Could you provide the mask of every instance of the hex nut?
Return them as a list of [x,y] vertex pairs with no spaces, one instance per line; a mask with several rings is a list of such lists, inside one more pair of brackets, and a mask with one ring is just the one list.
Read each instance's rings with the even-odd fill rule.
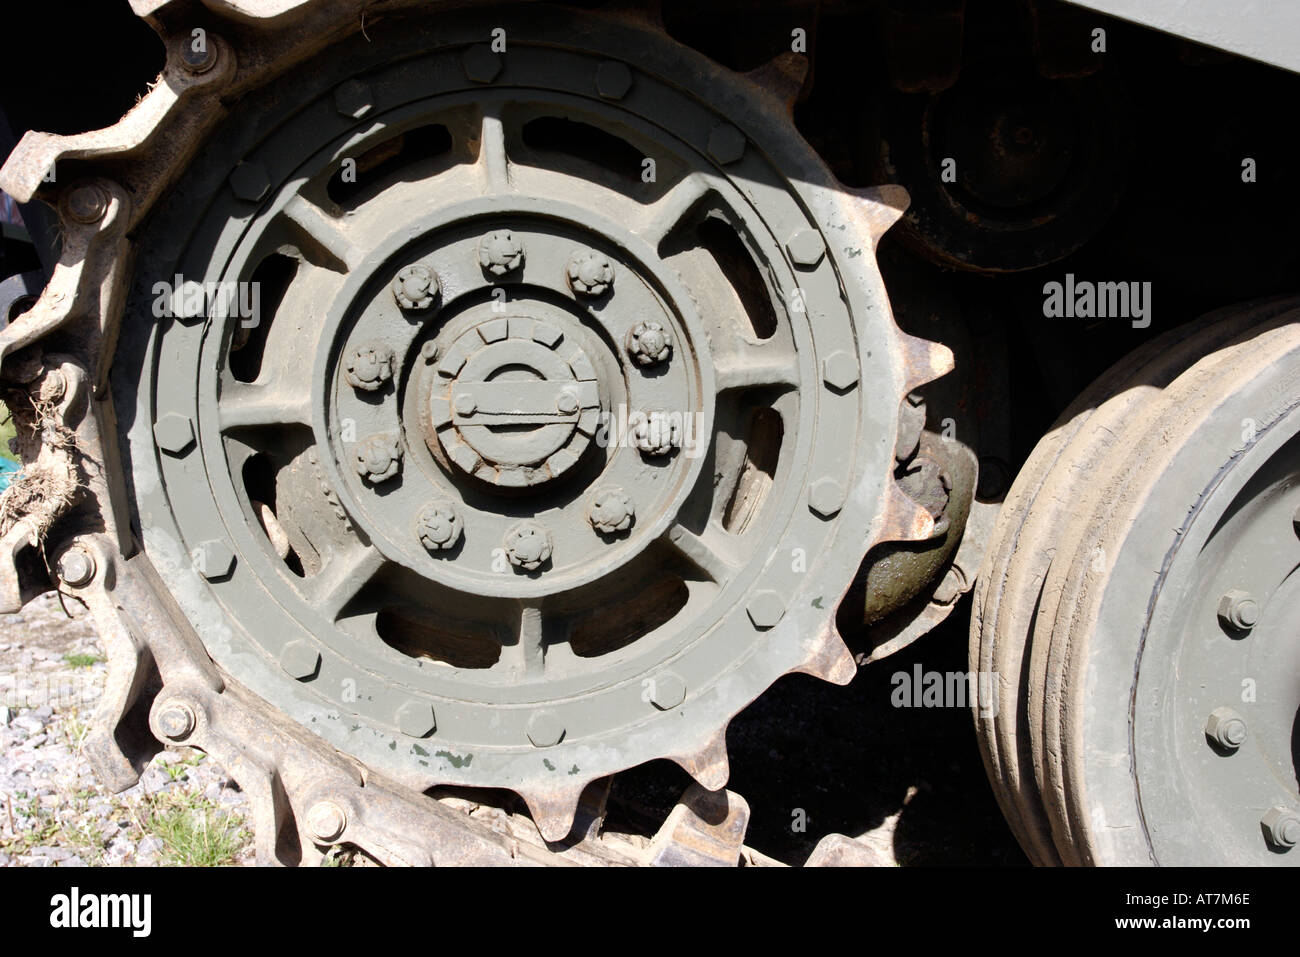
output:
[[1228,707],[1220,707],[1213,710],[1206,721],[1205,734],[1214,743],[1227,750],[1235,751],[1245,742],[1248,732],[1247,725],[1244,718],[1233,709]]
[[661,457],[670,454],[679,442],[680,436],[677,426],[668,416],[661,412],[653,412],[640,416],[632,431],[633,442],[646,457]]
[[268,174],[262,165],[256,162],[246,161],[238,164],[231,173],[229,177],[229,182],[236,197],[247,202],[257,202],[268,192],[270,185]]
[[217,580],[229,577],[235,565],[235,556],[232,550],[224,541],[213,539],[200,542],[195,550],[194,561],[200,573],[208,580]]
[[500,276],[521,267],[524,256],[523,243],[509,230],[495,230],[485,235],[480,241],[478,251],[480,266],[494,275]]
[[616,100],[621,99],[626,95],[632,85],[632,75],[628,66],[622,62],[614,61],[605,61],[600,64],[596,73],[596,86],[598,94],[603,98]]
[[538,569],[551,558],[553,550],[551,535],[544,527],[533,521],[523,521],[512,527],[505,536],[504,545],[509,562],[516,567],[530,571]]
[[336,88],[334,96],[336,107],[339,113],[354,118],[359,118],[363,116],[373,108],[374,103],[372,91],[368,85],[356,79],[350,79],[341,84]]
[[106,190],[93,182],[74,187],[68,194],[65,206],[68,216],[75,221],[87,225],[95,223],[102,219],[109,207],[110,197]]
[[813,482],[809,488],[809,506],[813,512],[828,519],[838,513],[843,506],[844,498],[844,490],[840,483],[831,478],[823,477]]
[[566,268],[566,279],[571,290],[577,295],[596,297],[605,293],[613,283],[614,279],[613,265],[605,254],[595,250],[579,250],[572,255]]
[[419,514],[416,521],[416,533],[422,545],[430,552],[450,549],[456,546],[463,534],[462,522],[454,506],[450,502],[442,501],[429,504]]
[[280,666],[290,676],[298,680],[306,680],[316,676],[322,659],[318,650],[305,640],[294,640],[284,646],[279,657]]
[[57,564],[57,573],[60,579],[64,584],[74,588],[85,586],[93,580],[96,570],[96,565],[93,555],[80,546],[75,546],[65,551],[60,557]]
[[402,268],[394,278],[391,288],[397,304],[404,310],[416,311],[425,310],[432,305],[440,290],[438,278],[432,269],[419,262]]
[[650,690],[651,703],[659,710],[664,711],[674,708],[681,704],[686,694],[686,684],[680,676],[671,672],[664,672],[651,679],[652,683]]
[[820,233],[811,229],[805,229],[795,232],[789,239],[786,245],[787,251],[795,264],[807,268],[813,268],[819,264],[825,253],[825,243]]
[[355,457],[357,470],[364,480],[372,484],[378,484],[396,476],[401,467],[402,451],[399,436],[391,433],[379,433],[367,437],[355,446]]
[[857,359],[847,351],[840,350],[830,353],[823,362],[823,377],[826,384],[837,391],[844,392],[855,386],[859,380],[859,372]]
[[746,147],[746,138],[740,130],[729,124],[719,124],[712,129],[708,138],[707,151],[720,164],[727,165],[738,161],[744,154]]
[[598,491],[592,501],[588,514],[589,521],[597,532],[607,535],[611,535],[628,530],[635,520],[635,509],[632,500],[621,488],[606,488]]
[[752,595],[746,607],[747,614],[756,628],[765,629],[774,627],[784,615],[785,603],[777,592],[770,590],[758,590]]
[[412,700],[403,704],[396,713],[396,721],[401,733],[410,737],[419,738],[427,737],[436,730],[436,717],[432,706],[426,702]]
[[306,817],[306,828],[316,841],[326,844],[334,843],[341,838],[348,824],[348,815],[342,806],[331,800],[322,800],[316,802],[310,809]]
[[485,44],[477,44],[466,50],[462,57],[462,65],[468,79],[477,83],[489,83],[496,79],[502,68],[501,57]]
[[158,419],[153,428],[156,441],[160,448],[174,455],[179,455],[188,450],[194,442],[194,433],[191,419],[178,413],[166,413]]
[[171,699],[163,704],[158,710],[156,720],[158,728],[167,739],[174,741],[182,740],[190,735],[197,725],[197,716],[191,705],[179,699]]
[[659,323],[652,321],[643,321],[635,324],[628,332],[625,343],[626,350],[631,358],[640,366],[647,366],[663,362],[669,358],[672,346],[670,333]]
[[391,348],[381,343],[372,343],[363,345],[353,350],[346,358],[344,372],[346,381],[356,389],[364,391],[376,391],[393,378],[394,353]]
[[1230,589],[1221,598],[1218,605],[1218,617],[1222,625],[1231,631],[1242,632],[1248,631],[1258,622],[1259,610],[1258,602],[1248,593],[1239,589]]
[[542,748],[556,746],[563,740],[566,730],[558,715],[552,711],[542,710],[533,713],[527,724],[526,733],[531,743],[536,747]]
[[1290,808],[1279,805],[1269,809],[1262,817],[1261,824],[1268,842],[1276,849],[1286,851],[1300,843],[1300,815]]

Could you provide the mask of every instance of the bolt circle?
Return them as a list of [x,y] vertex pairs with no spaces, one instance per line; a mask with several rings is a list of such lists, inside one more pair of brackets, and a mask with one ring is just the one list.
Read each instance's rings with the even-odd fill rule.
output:
[[175,741],[182,740],[190,735],[197,725],[197,717],[193,708],[185,701],[173,700],[166,703],[158,712],[157,720],[158,728],[169,739]]
[[402,450],[398,436],[394,434],[379,433],[363,439],[355,448],[355,455],[357,471],[365,480],[373,484],[383,482],[395,476],[401,468]]
[[1259,603],[1248,593],[1239,589],[1231,589],[1221,597],[1218,607],[1218,618],[1226,628],[1239,632],[1249,631],[1259,621]]
[[425,310],[431,306],[439,292],[438,278],[432,269],[420,263],[415,263],[402,268],[394,279],[391,287],[395,300],[403,310],[417,311]]
[[635,507],[629,496],[621,488],[606,488],[597,492],[589,508],[588,517],[592,526],[597,532],[607,535],[611,535],[628,530],[635,520]]
[[668,360],[672,348],[670,334],[659,322],[650,322],[639,322],[629,330],[626,340],[626,348],[630,357],[640,366],[648,366]]
[[381,343],[363,345],[352,351],[345,362],[345,380],[357,390],[368,391],[376,391],[393,377],[394,350]]
[[71,587],[81,587],[88,584],[93,580],[96,569],[96,564],[92,555],[83,548],[75,546],[62,553],[57,565],[57,574],[62,582]]
[[428,505],[421,511],[416,520],[416,533],[422,545],[430,552],[451,549],[459,542],[463,534],[463,526],[458,513],[450,502],[440,501]]
[[572,255],[566,268],[566,277],[569,287],[576,294],[595,298],[605,293],[614,282],[614,268],[607,256],[597,250],[579,250]]
[[306,828],[315,841],[327,844],[335,842],[340,838],[346,829],[348,821],[346,811],[336,802],[329,800],[323,800],[313,804],[306,817]]
[[545,528],[536,522],[524,521],[512,527],[505,536],[504,545],[509,562],[516,567],[530,571],[538,569],[551,558],[553,547],[551,535]]
[[479,241],[478,254],[481,267],[494,275],[501,276],[522,266],[524,252],[522,242],[509,230],[497,230],[487,234]]

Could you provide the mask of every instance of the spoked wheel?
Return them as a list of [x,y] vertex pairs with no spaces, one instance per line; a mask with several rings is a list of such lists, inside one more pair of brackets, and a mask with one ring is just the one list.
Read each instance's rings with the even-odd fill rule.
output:
[[[165,684],[149,718],[159,737],[223,750],[260,808],[259,837],[269,856],[295,822],[305,845],[353,841],[382,857],[417,861],[429,853],[380,799],[376,775],[417,793],[442,784],[516,790],[548,840],[565,837],[586,784],[651,759],[672,758],[710,790],[727,781],[727,722],[781,675],[798,670],[844,684],[856,668],[833,623],[835,609],[873,543],[927,537],[934,521],[892,478],[900,401],[951,366],[948,350],[903,335],[894,325],[873,256],[875,240],[901,214],[905,193],[844,190],[795,131],[790,115],[802,57],[743,76],[721,69],[639,20],[534,6],[509,11],[508,53],[493,46],[503,14],[388,15],[359,32],[353,11],[306,4],[281,32],[233,22],[200,51],[170,9],[152,22],[169,41],[168,77],[109,139],[34,137],[14,167],[35,169],[75,148],[80,172],[112,173],[75,194],[102,201],[73,228],[103,263],[103,299],[76,298],[76,316],[103,314],[112,399],[94,407],[105,431],[119,430],[121,463],[107,538],[83,541],[100,565],[78,584],[115,634],[113,704],[101,710],[98,759],[123,787],[133,779],[119,730],[154,664]],[[186,96],[231,113],[198,151],[187,139]],[[303,37],[344,37],[311,60]]]
[[998,706],[976,716],[987,769],[1009,820],[1030,857],[1043,864],[1300,864],[1297,725],[1300,708],[1300,646],[1293,635],[1300,597],[1300,312],[1293,301],[1274,301],[1217,313],[1162,338],[1117,365],[1083,396],[1034,452],[1007,500],[981,574],[971,631],[971,668],[998,674]]

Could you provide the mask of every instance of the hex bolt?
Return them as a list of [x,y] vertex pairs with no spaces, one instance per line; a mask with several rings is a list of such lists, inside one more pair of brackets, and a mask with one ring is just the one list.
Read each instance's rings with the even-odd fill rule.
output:
[[319,670],[322,658],[317,649],[303,639],[288,642],[281,651],[279,661],[281,668],[289,675],[297,680],[304,681],[315,677]]
[[397,475],[401,465],[402,450],[399,438],[395,433],[379,433],[367,437],[355,446],[355,455],[357,471],[369,483],[376,484],[386,481]]
[[490,83],[498,76],[502,68],[501,57],[486,44],[477,44],[466,50],[462,57],[462,66],[467,77],[471,80],[478,83]]
[[455,396],[453,403],[453,407],[456,414],[463,417],[472,416],[477,409],[476,401],[473,396],[467,393],[462,393]]
[[635,510],[633,500],[620,488],[611,487],[599,490],[594,497],[588,511],[588,518],[593,528],[599,533],[606,535],[612,535],[628,530],[635,520]]
[[81,587],[87,585],[93,580],[96,569],[96,564],[92,555],[81,546],[74,546],[63,553],[57,564],[57,574],[62,582],[71,587]]
[[746,146],[746,140],[744,134],[737,128],[728,124],[719,124],[711,130],[707,144],[707,151],[719,164],[728,165],[737,161],[743,156]]
[[1233,709],[1225,706],[1214,709],[1208,717],[1205,728],[1205,734],[1212,742],[1227,750],[1235,751],[1245,742],[1248,731],[1245,719]]
[[775,626],[784,615],[785,603],[777,592],[770,590],[759,590],[754,593],[746,607],[746,611],[755,627],[761,629],[767,629]]
[[370,86],[356,79],[349,79],[335,89],[334,97],[337,110],[340,114],[354,118],[361,118],[373,108],[374,101]]
[[681,704],[685,697],[686,691],[686,684],[680,676],[670,672],[666,672],[651,678],[650,697],[651,702],[658,710],[665,711],[674,708]]
[[343,835],[348,823],[348,816],[343,807],[331,800],[320,800],[311,807],[306,817],[306,828],[316,842],[327,844],[334,843]]
[[827,477],[823,477],[813,482],[809,488],[809,507],[815,513],[825,518],[830,518],[839,512],[843,505],[844,499],[844,490],[842,485],[834,479]]
[[632,431],[633,440],[638,449],[647,457],[660,457],[669,455],[677,443],[678,437],[676,428],[668,416],[660,412],[654,412],[642,416]]
[[169,739],[173,741],[183,740],[191,734],[197,725],[197,718],[195,710],[188,702],[173,698],[165,703],[159,710],[156,719],[159,730]]
[[261,164],[251,161],[238,163],[229,176],[229,182],[236,197],[247,202],[258,202],[266,193],[270,187],[269,177],[265,169]]
[[558,715],[551,711],[535,711],[527,723],[526,732],[531,743],[536,747],[542,748],[556,746],[563,740],[566,730]]
[[1279,850],[1286,851],[1300,843],[1300,815],[1288,807],[1278,805],[1269,809],[1261,818],[1261,825],[1270,844]]
[[210,581],[223,579],[229,577],[235,564],[235,556],[232,550],[223,540],[212,539],[199,542],[192,556],[200,574]]
[[596,74],[596,84],[597,92],[602,98],[616,100],[621,99],[626,96],[632,84],[632,75],[628,66],[622,62],[614,61],[605,61],[598,66]]
[[648,366],[665,361],[669,358],[672,346],[670,334],[660,323],[652,321],[643,321],[635,324],[628,332],[625,343],[626,349],[630,357],[640,366]]
[[410,737],[419,738],[429,737],[436,729],[436,715],[431,705],[426,702],[415,700],[409,700],[400,707],[396,713],[396,720],[401,733]]
[[523,521],[512,527],[505,536],[504,545],[509,562],[515,566],[529,571],[536,570],[551,558],[553,545],[550,533],[541,525],[532,521]]
[[1225,628],[1240,632],[1248,631],[1258,622],[1259,608],[1257,601],[1248,593],[1239,589],[1231,589],[1222,596],[1218,605],[1218,618]]
[[394,354],[392,349],[383,343],[366,343],[353,350],[346,359],[344,372],[346,381],[357,390],[371,392],[379,389],[393,377]]
[[825,253],[825,243],[820,233],[815,230],[803,229],[794,233],[787,242],[786,247],[792,261],[797,265],[807,269],[815,268],[821,261]]
[[856,385],[859,379],[858,361],[853,355],[846,351],[841,350],[830,353],[823,362],[823,374],[824,382],[831,388],[841,392],[846,391]]
[[440,290],[438,278],[432,269],[419,262],[404,267],[399,271],[393,281],[391,288],[396,301],[403,310],[418,311],[429,309]]
[[187,417],[176,413],[166,413],[158,419],[153,428],[156,442],[161,449],[174,455],[179,455],[188,450],[194,442],[193,422]]
[[108,210],[110,199],[108,192],[98,184],[88,183],[73,188],[68,195],[66,206],[67,214],[76,222],[88,225],[100,221]]
[[478,254],[481,267],[494,275],[500,276],[518,268],[522,264],[524,257],[523,243],[509,230],[495,230],[483,236],[479,243]]
[[565,415],[576,413],[579,408],[579,398],[576,392],[571,389],[564,389],[558,394],[556,402],[557,411]]
[[614,279],[613,265],[605,254],[595,250],[579,250],[572,255],[566,268],[566,279],[571,290],[577,295],[596,297],[605,293],[613,283]]
[[430,340],[425,342],[421,347],[420,353],[425,362],[430,363],[435,362],[438,358],[440,351],[437,341]]
[[416,534],[422,545],[430,552],[452,549],[458,543],[463,533],[462,522],[454,506],[449,501],[438,501],[425,506],[418,515],[416,521]]

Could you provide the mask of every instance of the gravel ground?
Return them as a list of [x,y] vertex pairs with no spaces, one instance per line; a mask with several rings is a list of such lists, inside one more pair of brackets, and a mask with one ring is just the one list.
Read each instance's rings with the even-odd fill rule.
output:
[[[785,677],[733,722],[727,735],[733,768],[730,787],[746,797],[752,813],[747,843],[765,857],[800,865],[823,835],[840,832],[863,842],[879,866],[967,864],[1023,865],[1027,863],[998,812],[980,763],[969,714],[964,708],[900,709],[890,705],[891,675],[920,666],[925,670],[965,670],[965,607],[939,629],[891,659],[862,669],[851,685],[843,689],[800,675]],[[114,796],[99,785],[79,749],[107,673],[92,625],[69,600],[70,618],[52,593],[29,604],[19,615],[0,616],[0,866],[252,864],[253,856],[245,797],[220,766],[193,749],[160,752],[134,788]],[[691,781],[679,767],[661,760],[619,775],[611,795],[611,813],[635,829],[653,831]]]
[[67,866],[252,863],[251,826],[245,822],[246,798],[221,767],[192,749],[160,752],[132,789],[112,795],[98,783],[80,750],[107,675],[102,650],[82,607],[68,600],[66,612],[53,592],[33,601],[18,615],[0,616],[0,866]]

